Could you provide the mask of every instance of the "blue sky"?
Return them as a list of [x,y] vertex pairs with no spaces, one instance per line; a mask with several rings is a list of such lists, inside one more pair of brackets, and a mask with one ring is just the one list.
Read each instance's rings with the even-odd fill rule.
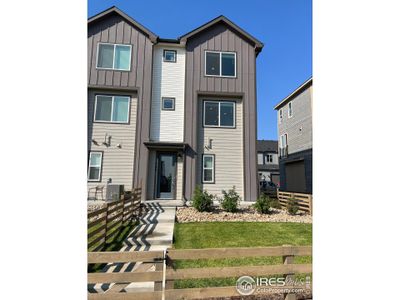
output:
[[222,14],[264,43],[264,47],[257,59],[257,88],[258,110],[258,139],[277,139],[277,114],[272,107],[294,90],[312,75],[312,0],[203,0],[199,1],[181,0],[168,1],[150,0],[88,0],[88,17],[92,16],[114,5],[119,8],[159,36],[165,38],[176,38]]

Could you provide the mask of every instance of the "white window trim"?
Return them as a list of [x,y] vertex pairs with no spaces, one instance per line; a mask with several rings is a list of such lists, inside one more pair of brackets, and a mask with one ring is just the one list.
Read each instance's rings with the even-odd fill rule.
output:
[[[102,157],[103,153],[99,151],[91,151],[89,157],[89,162],[88,169],[87,180],[91,182],[99,182],[101,178],[102,170]],[[97,179],[91,179],[89,178],[90,174],[90,168],[92,167],[99,167],[99,175]],[[91,160],[92,154],[100,154],[100,164],[98,165],[91,165]]]
[[[161,104],[161,110],[172,111],[176,110],[175,109],[175,98],[173,97],[162,97]],[[164,101],[166,100],[173,100],[173,107],[171,108],[164,108]]]
[[[210,77],[219,77],[232,78],[236,78],[237,72],[236,70],[237,64],[236,52],[217,51],[215,51],[205,50],[204,61],[205,61],[204,66],[205,67],[204,72],[205,76]],[[206,73],[207,71],[207,64],[206,66],[207,58],[207,53],[219,53],[220,61],[220,66],[219,75],[210,75]],[[235,72],[234,76],[224,75],[222,75],[222,54],[234,54],[235,64],[234,70]]]
[[282,123],[283,117],[283,108],[282,108],[280,109],[279,109],[278,113],[279,115],[278,120],[279,118],[279,123]]
[[[103,70],[107,70],[124,71],[129,72],[131,69],[132,48],[132,45],[128,44],[115,44],[111,43],[99,42],[97,45],[97,52],[96,65],[96,69]],[[111,68],[98,67],[99,53],[99,49],[100,45],[112,45],[114,46],[113,55],[113,67]],[[128,46],[130,47],[129,64],[129,69],[118,69],[114,68],[115,64],[116,46]]]
[[[203,103],[203,127],[220,128],[235,128],[236,126],[236,103],[235,101],[217,100],[204,100]],[[233,103],[233,126],[229,126],[223,125],[225,126],[220,125],[220,119],[221,121],[220,114],[221,109],[220,111],[221,102],[228,103]],[[206,125],[205,122],[205,112],[206,114],[205,106],[207,102],[210,103],[218,103],[218,125]]]
[[281,135],[280,136],[280,142],[279,140],[280,144],[280,148],[283,148],[282,141],[282,137],[286,135],[286,145],[284,146],[288,146],[288,135],[289,134],[285,133]]
[[[215,183],[215,177],[214,179],[215,171],[215,155],[211,154],[203,154],[202,163],[202,183]],[[210,181],[206,181],[204,180],[205,174],[205,170],[212,170],[212,180]],[[211,157],[212,159],[212,167],[210,168],[206,168],[204,162],[206,157]]]
[[293,107],[292,102],[291,100],[288,104],[288,118],[292,118],[293,116]]
[[[164,49],[163,54],[163,62],[167,62],[176,63],[177,61],[177,50]],[[166,60],[166,53],[168,52],[173,52],[174,54],[174,60]]]
[[[121,95],[102,95],[100,94],[95,96],[95,101],[94,116],[93,118],[94,122],[103,123],[111,123],[124,124],[128,124],[129,122],[130,116],[130,112],[131,106],[130,108],[131,103],[131,99],[129,96]],[[98,96],[103,97],[111,97],[112,99],[111,112],[111,116],[110,121],[102,120],[96,120],[97,104],[97,98]],[[116,97],[121,97],[128,98],[128,109],[127,120],[125,121],[114,121],[112,120],[114,108],[114,98]]]

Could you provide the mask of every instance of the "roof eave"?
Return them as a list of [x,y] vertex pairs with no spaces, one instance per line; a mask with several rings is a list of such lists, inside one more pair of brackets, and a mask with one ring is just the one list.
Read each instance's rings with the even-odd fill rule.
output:
[[302,84],[295,90],[290,94],[278,103],[274,108],[276,110],[278,110],[280,108],[290,100],[296,95],[304,90],[310,85],[312,84],[312,77],[311,77]]
[[104,17],[109,14],[113,13],[117,13],[118,14],[132,24],[148,35],[149,39],[154,43],[156,43],[158,38],[158,36],[141,24],[119,9],[115,6],[113,6],[108,9],[104,10],[104,11],[97,14],[88,19],[88,24],[90,24]]

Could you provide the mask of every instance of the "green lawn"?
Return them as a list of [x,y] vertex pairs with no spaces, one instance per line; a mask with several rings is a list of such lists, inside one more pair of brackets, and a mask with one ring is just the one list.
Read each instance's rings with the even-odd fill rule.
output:
[[[174,233],[174,249],[181,249],[215,248],[228,247],[257,247],[280,246],[285,244],[298,245],[311,245],[312,241],[312,224],[292,223],[240,222],[212,222],[208,223],[176,223]],[[176,261],[175,268],[216,267],[229,266],[246,266],[282,264],[282,257],[255,257],[253,258],[248,258],[208,260],[186,260]],[[175,288],[189,288],[213,286],[231,286],[236,284],[237,278],[211,278],[209,279],[179,280],[175,281]],[[311,257],[295,257],[295,263],[311,263]]]

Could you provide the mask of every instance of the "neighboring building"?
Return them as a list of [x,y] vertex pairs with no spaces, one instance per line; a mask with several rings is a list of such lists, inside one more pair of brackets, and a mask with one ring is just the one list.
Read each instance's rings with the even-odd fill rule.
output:
[[258,183],[256,155],[257,122],[256,117],[256,56],[261,52],[263,44],[222,15],[177,39],[162,39],[115,7],[88,19],[88,147],[89,153],[88,186],[93,187],[106,184],[110,178],[114,184],[123,184],[127,190],[137,186],[143,186],[142,200],[163,199],[190,200],[196,185],[214,194],[221,195],[221,190],[235,187],[244,200],[255,201],[258,195]]
[[257,153],[258,169],[259,179],[262,180],[271,181],[278,186],[280,181],[279,172],[278,149],[278,141],[270,140],[257,140]]
[[280,190],[285,191],[304,193],[312,194],[312,78],[310,78],[292,93],[274,107],[278,114],[279,157],[280,175]]

